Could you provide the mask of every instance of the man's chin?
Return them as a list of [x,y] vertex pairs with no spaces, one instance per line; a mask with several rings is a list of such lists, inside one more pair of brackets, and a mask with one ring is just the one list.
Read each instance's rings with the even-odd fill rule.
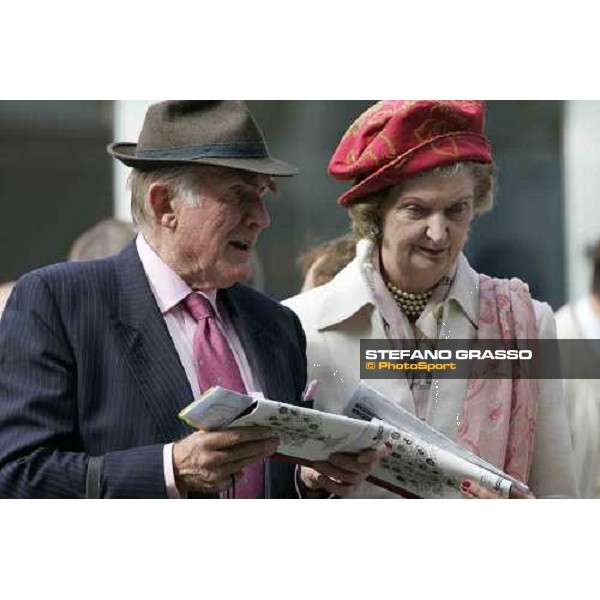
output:
[[222,288],[229,287],[237,283],[247,283],[251,278],[252,274],[252,270],[249,265],[244,268],[237,268],[228,273],[222,277],[222,282],[224,284],[217,287]]
[[234,268],[229,267],[224,269],[215,268],[209,272],[205,271],[195,277],[183,277],[184,281],[193,289],[202,291],[228,288],[237,283],[245,283],[250,280],[252,272],[250,264],[242,268],[238,265]]

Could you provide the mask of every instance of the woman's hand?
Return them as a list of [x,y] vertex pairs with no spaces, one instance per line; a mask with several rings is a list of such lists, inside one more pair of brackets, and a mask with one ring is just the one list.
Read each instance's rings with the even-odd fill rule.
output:
[[[503,497],[500,493],[485,487],[470,479],[464,479],[461,483],[461,491],[466,498],[471,499],[502,499]],[[509,492],[509,499],[535,499],[535,496],[530,492],[524,492],[512,485]]]
[[300,478],[308,493],[308,498],[323,498],[332,495],[346,497],[356,490],[365,480],[375,463],[390,451],[385,445],[376,449],[368,450],[356,455],[341,453],[332,454],[327,461],[314,462],[313,468],[301,466]]

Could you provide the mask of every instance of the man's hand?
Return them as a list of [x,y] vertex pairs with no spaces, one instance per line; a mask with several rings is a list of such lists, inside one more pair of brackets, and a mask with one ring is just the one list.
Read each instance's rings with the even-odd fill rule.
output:
[[244,467],[273,454],[279,445],[279,439],[269,427],[242,427],[213,432],[198,431],[173,444],[173,464],[176,483],[181,491],[200,493],[217,493],[229,487],[241,478],[241,472]]
[[332,494],[341,497],[346,497],[355,491],[365,480],[375,463],[389,452],[388,448],[384,445],[376,449],[364,451],[355,455],[342,453],[332,454],[327,461],[314,462],[313,468],[301,467],[300,477],[309,494],[310,498],[326,497]]

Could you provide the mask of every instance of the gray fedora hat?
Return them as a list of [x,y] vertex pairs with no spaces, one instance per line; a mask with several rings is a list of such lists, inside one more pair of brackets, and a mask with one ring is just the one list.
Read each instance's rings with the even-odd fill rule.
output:
[[107,147],[108,153],[126,165],[141,170],[148,170],[182,164],[202,164],[222,166],[274,176],[291,176],[297,174],[297,167],[271,157],[262,133],[245,103],[241,101],[205,101],[187,100],[162,102],[150,106],[147,111],[138,143],[112,143]]

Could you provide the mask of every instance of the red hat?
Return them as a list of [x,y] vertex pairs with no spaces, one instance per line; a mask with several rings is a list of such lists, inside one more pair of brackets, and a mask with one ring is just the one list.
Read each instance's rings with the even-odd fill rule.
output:
[[362,114],[351,126],[345,134],[332,157],[328,169],[329,174],[340,180],[355,180],[353,187],[338,199],[339,204],[346,207],[355,203],[361,198],[395,184],[406,177],[422,171],[462,161],[492,163],[491,147],[484,134],[485,103],[481,101],[381,101]]

